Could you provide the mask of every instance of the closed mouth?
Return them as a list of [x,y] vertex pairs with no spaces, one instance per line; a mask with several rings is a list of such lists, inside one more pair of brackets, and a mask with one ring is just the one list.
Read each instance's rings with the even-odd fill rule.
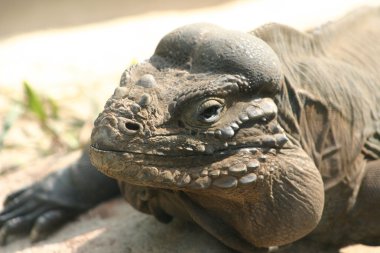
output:
[[211,157],[221,157],[226,156],[232,154],[238,150],[232,151],[222,151],[211,155],[207,154],[200,153],[194,154],[166,153],[158,152],[157,153],[151,152],[143,153],[145,152],[139,152],[127,150],[122,151],[118,150],[103,149],[96,147],[92,145],[91,149],[97,152],[107,154],[111,154],[112,153],[116,155],[123,156],[131,163],[135,163],[139,164],[144,163],[145,165],[149,165],[164,166],[167,162],[171,163],[175,160],[177,165],[187,165],[191,161],[196,158],[203,158],[209,161]]
[[90,150],[92,163],[100,170],[109,176],[138,185],[162,188],[195,189],[205,189],[211,187],[222,189],[234,188],[239,185],[248,185],[264,179],[265,176],[270,174],[265,171],[275,171],[277,165],[272,162],[270,164],[266,163],[278,154],[279,149],[272,148],[250,147],[235,147],[231,149],[215,152],[211,154],[178,155],[170,154],[150,154],[131,151],[120,151],[104,150],[91,146]]
[[[165,158],[181,159],[184,158],[201,158],[210,159],[210,157],[223,157],[233,155],[244,149],[275,149],[277,150],[287,148],[287,145],[288,139],[285,134],[280,133],[272,136],[268,135],[263,135],[253,139],[249,140],[245,143],[227,142],[216,144],[202,144],[192,147],[182,148],[180,144],[174,148],[168,149],[163,149],[162,147],[170,145],[168,141],[159,145],[153,145],[141,144],[141,148],[135,148],[136,144],[133,145],[134,150],[130,150],[127,148],[121,149],[113,148],[109,146],[103,146],[102,143],[96,143],[91,145],[91,147],[99,151],[110,152],[122,154],[128,154],[143,158],[144,157],[149,160],[157,160]],[[169,137],[166,135],[154,136],[156,138]],[[169,135],[174,138],[178,135]],[[172,141],[178,141],[177,139]]]

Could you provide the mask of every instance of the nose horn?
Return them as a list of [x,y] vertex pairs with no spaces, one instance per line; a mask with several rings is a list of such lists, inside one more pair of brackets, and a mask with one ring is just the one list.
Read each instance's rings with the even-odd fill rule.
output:
[[136,85],[141,86],[145,88],[151,88],[155,86],[156,86],[156,81],[154,77],[152,77],[154,76],[150,74],[146,74],[144,75],[137,81]]

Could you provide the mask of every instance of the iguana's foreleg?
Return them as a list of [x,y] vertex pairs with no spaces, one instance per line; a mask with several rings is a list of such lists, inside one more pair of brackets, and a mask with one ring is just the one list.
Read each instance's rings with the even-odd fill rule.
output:
[[369,161],[366,168],[367,172],[365,177],[363,180],[355,205],[350,213],[349,222],[349,227],[348,231],[345,231],[347,235],[347,243],[361,243],[369,245],[380,245],[380,160]]

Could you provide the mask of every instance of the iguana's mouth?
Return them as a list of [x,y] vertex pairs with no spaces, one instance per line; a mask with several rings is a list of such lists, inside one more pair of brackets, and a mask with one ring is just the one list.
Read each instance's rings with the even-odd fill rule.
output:
[[130,151],[116,151],[104,150],[91,146],[90,148],[91,160],[94,166],[107,175],[111,177],[137,185],[165,188],[196,189],[204,189],[212,187],[224,189],[233,188],[252,184],[275,172],[279,166],[276,162],[276,157],[281,150],[273,148],[245,147],[241,147],[217,152],[211,155],[200,154],[196,155],[186,155],[148,154]]

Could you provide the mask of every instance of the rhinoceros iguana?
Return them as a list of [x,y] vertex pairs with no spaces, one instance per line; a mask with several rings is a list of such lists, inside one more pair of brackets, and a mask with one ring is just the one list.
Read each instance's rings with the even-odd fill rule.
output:
[[159,43],[154,54],[149,60],[131,67],[123,73],[120,84],[96,120],[91,139],[90,152],[85,152],[77,163],[9,196],[0,217],[0,242],[5,243],[7,235],[31,228],[31,240],[37,240],[48,234],[51,229],[77,214],[118,193],[117,182],[96,171],[93,166],[117,181],[122,194],[131,205],[142,212],[154,215],[159,221],[169,222],[173,216],[193,221],[228,247],[241,252],[265,252],[273,246],[286,245],[304,238],[317,241],[322,245],[334,245],[338,247],[352,243],[376,244],[380,242],[380,8],[357,11],[340,20],[303,33],[282,25],[269,24],[247,33],[225,30],[214,25],[198,24],[182,27],[165,36]]

